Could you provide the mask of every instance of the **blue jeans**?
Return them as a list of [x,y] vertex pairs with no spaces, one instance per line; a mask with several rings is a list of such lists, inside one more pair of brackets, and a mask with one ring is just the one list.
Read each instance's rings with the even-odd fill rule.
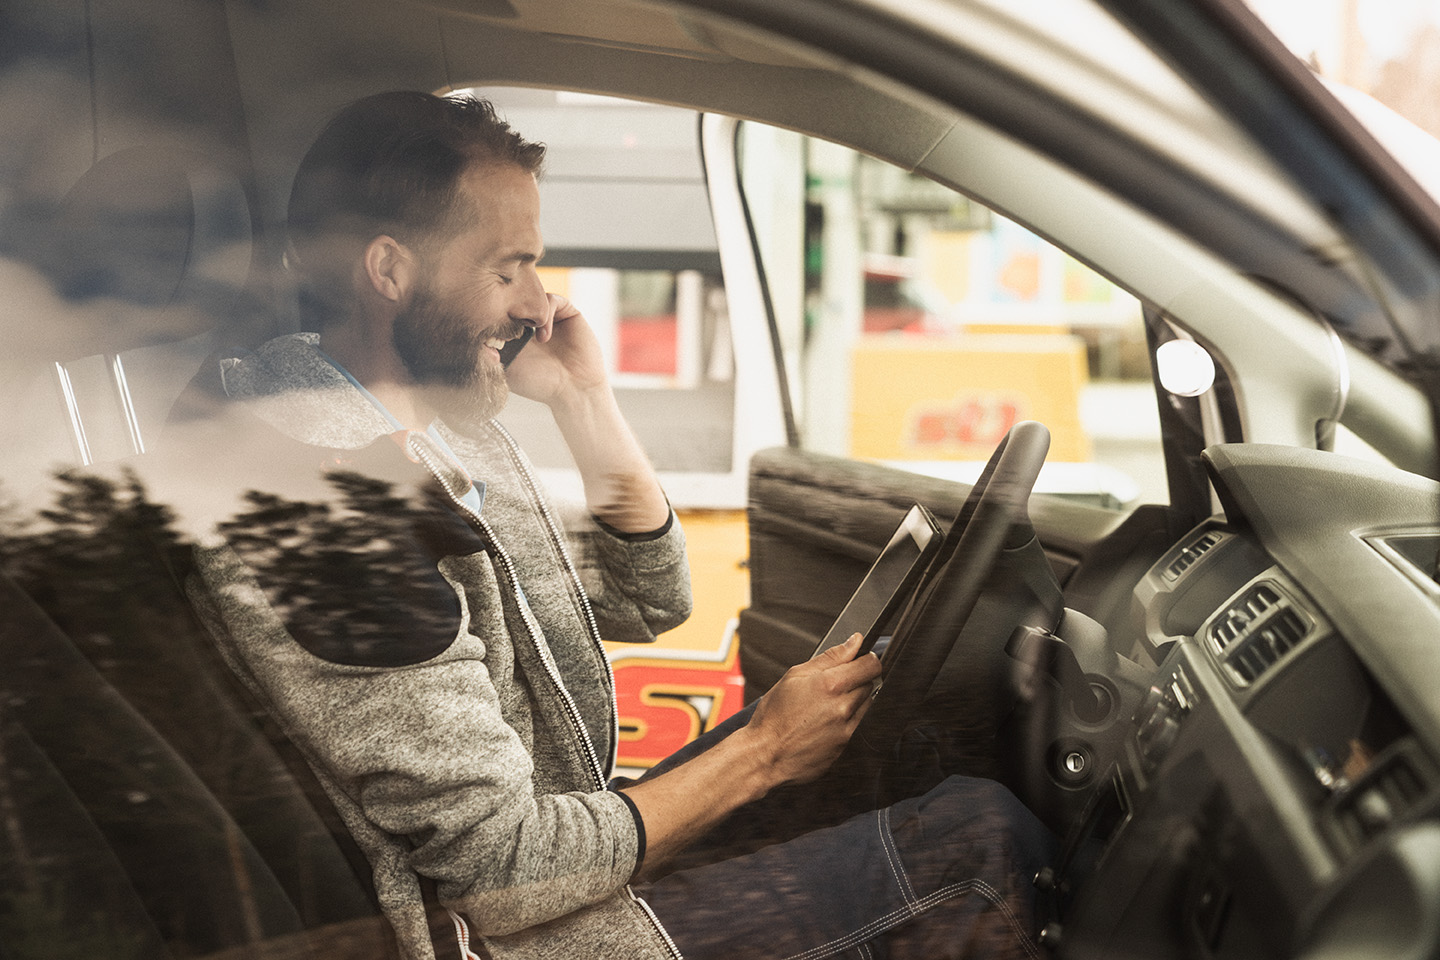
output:
[[[665,926],[686,960],[750,960],[756,958],[811,960],[828,957],[942,960],[966,957],[1039,958],[1035,937],[1042,919],[1031,877],[1054,858],[1054,838],[1006,788],[992,781],[952,776],[924,794],[734,857],[680,870],[635,889]],[[655,769],[650,776],[687,759],[749,719],[747,711]]]

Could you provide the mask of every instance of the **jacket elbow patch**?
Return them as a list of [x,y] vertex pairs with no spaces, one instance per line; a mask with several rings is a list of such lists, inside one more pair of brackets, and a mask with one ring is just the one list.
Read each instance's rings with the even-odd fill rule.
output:
[[443,555],[484,549],[478,538],[464,538],[464,524],[434,511],[391,496],[391,485],[361,477],[331,477],[332,483],[348,480],[347,495],[387,498],[380,509],[335,511],[329,504],[288,501],[270,494],[248,494],[252,509],[221,525],[226,540],[254,574],[267,599],[297,643],[314,656],[339,665],[373,667],[401,667],[429,661],[449,648],[460,634],[462,599],[436,566]]

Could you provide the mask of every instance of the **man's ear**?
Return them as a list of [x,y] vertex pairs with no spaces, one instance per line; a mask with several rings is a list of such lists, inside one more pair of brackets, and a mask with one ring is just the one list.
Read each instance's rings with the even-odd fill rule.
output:
[[416,278],[417,266],[414,256],[406,246],[388,235],[377,235],[365,246],[362,265],[365,279],[371,289],[381,297],[397,304],[403,301],[409,296]]

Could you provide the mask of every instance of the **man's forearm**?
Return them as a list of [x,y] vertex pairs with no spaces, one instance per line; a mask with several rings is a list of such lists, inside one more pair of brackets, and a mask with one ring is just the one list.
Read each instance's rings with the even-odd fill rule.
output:
[[782,784],[812,780],[828,768],[853,733],[868,705],[872,686],[879,673],[879,661],[869,653],[857,658],[861,636],[855,633],[849,640],[790,670],[758,703],[748,723],[709,749],[669,771],[623,788],[644,823],[646,846],[643,873],[650,874],[732,812]]
[[669,517],[670,509],[653,469],[621,413],[613,392],[608,385],[601,385],[551,403],[552,414],[575,460],[583,481],[587,504],[592,513],[611,527],[626,533],[645,533],[661,528]]
[[632,800],[644,824],[646,843],[642,875],[649,875],[693,843],[732,812],[761,797],[778,784],[772,759],[758,752],[746,728],[741,728],[714,746],[665,774],[624,787],[624,793]]

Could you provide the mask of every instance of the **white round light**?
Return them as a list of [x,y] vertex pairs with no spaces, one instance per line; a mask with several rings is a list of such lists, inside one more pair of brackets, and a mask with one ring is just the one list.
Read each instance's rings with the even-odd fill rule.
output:
[[1177,396],[1196,397],[1205,393],[1213,386],[1215,379],[1215,364],[1209,353],[1199,344],[1193,341],[1176,339],[1160,344],[1155,353],[1158,378],[1165,390]]

